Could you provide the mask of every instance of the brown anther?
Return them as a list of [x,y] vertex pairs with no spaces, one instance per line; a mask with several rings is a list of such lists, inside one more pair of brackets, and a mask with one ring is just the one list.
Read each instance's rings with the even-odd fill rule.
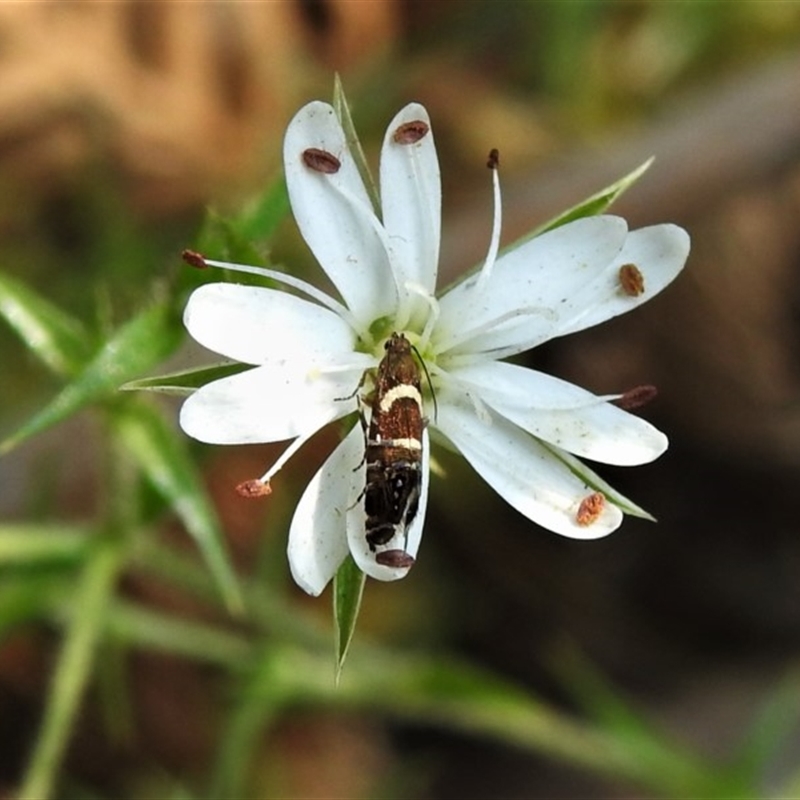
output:
[[407,145],[414,144],[422,139],[428,133],[430,129],[428,124],[421,120],[414,120],[402,124],[394,131],[393,138],[396,143],[403,145]]
[[309,148],[303,151],[302,156],[303,161],[307,167],[317,172],[328,174],[333,174],[339,171],[341,164],[340,160],[330,152],[317,148]]
[[487,168],[494,170],[499,169],[499,150],[496,148],[492,148],[489,153],[487,161]]
[[408,553],[399,549],[376,552],[375,559],[378,564],[394,568],[410,568],[415,563],[415,559]]
[[265,482],[259,479],[252,479],[236,485],[236,490],[239,495],[246,498],[256,498],[268,496],[272,491],[269,481]]
[[631,297],[636,297],[642,295],[645,289],[644,276],[635,264],[629,263],[621,266],[618,274],[620,286],[624,294]]
[[615,400],[614,404],[625,410],[631,410],[645,405],[651,401],[657,396],[658,392],[657,388],[653,385],[640,385],[632,388],[623,393],[622,396]]
[[579,526],[586,527],[594,523],[599,518],[603,511],[605,506],[605,496],[599,492],[595,492],[582,499],[576,515],[576,521]]
[[184,262],[193,267],[199,269],[206,269],[208,266],[203,255],[193,250],[184,249],[181,256]]

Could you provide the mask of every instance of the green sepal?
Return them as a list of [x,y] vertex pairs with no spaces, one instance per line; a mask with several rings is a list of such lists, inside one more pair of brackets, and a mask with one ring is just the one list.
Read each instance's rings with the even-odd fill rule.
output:
[[182,329],[177,325],[172,309],[166,304],[158,304],[150,307],[118,329],[79,374],[47,405],[0,445],[0,453],[8,451],[25,440],[63,421],[89,404],[99,402],[115,394],[120,385],[145,372],[164,359],[175,350],[182,337]]
[[356,624],[362,601],[366,577],[349,554],[334,576],[333,589],[333,601],[334,611],[336,656],[335,679],[338,683],[355,630]]
[[346,142],[366,189],[376,214],[380,217],[381,213],[380,196],[370,170],[353,121],[349,105],[338,72],[334,79],[333,106],[344,132]]
[[557,458],[565,464],[570,470],[574,474],[592,488],[604,495],[606,499],[618,507],[626,514],[655,522],[656,518],[615,489],[582,461],[570,453],[542,440],[538,440],[540,444],[549,450]]
[[0,274],[0,314],[23,341],[29,350],[53,372],[59,375],[72,376],[78,373],[92,354],[93,344],[88,334],[80,322],[23,284],[6,275]]
[[194,539],[230,611],[238,613],[243,607],[239,586],[227,553],[219,521],[205,493],[201,479],[188,452],[185,439],[166,423],[160,412],[149,404],[143,402],[127,404],[115,412],[113,430],[144,474],[182,521],[188,532]]
[[516,248],[524,242],[545,232],[581,218],[602,214],[649,169],[655,158],[651,157],[631,172],[577,204],[552,218],[517,240],[504,250]]
[[188,396],[205,384],[251,369],[251,365],[234,362],[221,362],[221,363],[192,368],[162,375],[139,379],[123,384],[119,389],[125,391],[146,391],[178,396]]

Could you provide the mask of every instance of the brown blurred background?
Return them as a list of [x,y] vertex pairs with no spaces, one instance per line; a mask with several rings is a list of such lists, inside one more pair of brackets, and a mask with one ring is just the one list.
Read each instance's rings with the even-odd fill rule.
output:
[[[0,4],[0,234],[3,268],[80,310],[101,275],[122,293],[135,293],[137,276],[116,270],[113,249],[146,238],[156,270],[187,245],[208,202],[222,209],[243,202],[276,173],[285,123],[303,102],[330,96],[334,71],[340,71],[368,152],[374,156],[385,124],[398,106],[413,99],[426,103],[434,124],[444,180],[443,272],[448,279],[483,257],[491,226],[491,192],[483,163],[490,147],[501,149],[506,242],[656,155],[649,174],[614,208],[636,226],[671,220],[689,229],[694,245],[687,269],[675,285],[635,314],[531,353],[530,363],[602,393],[654,382],[660,395],[643,413],[671,436],[671,450],[654,465],[630,470],[600,468],[601,474],[660,518],[657,525],[631,519],[608,540],[584,543],[561,539],[522,520],[465,468],[447,460],[449,478],[435,481],[424,550],[414,575],[400,586],[369,586],[362,633],[413,647],[452,649],[562,701],[558,655],[574,644],[671,731],[708,752],[725,752],[771,684],[796,661],[800,637],[800,533],[797,510],[800,421],[800,4],[789,2],[554,2],[301,0],[266,2],[65,2]],[[282,762],[281,797],[367,797],[378,786],[412,786],[411,795],[430,797],[608,797],[618,789],[522,753],[434,730],[311,713],[284,720],[264,740],[265,760]],[[207,697],[207,679],[190,665],[143,655],[136,663],[134,698],[139,728],[123,753],[98,740],[90,706],[69,757],[72,771],[111,790],[144,763],[191,775],[202,770],[222,700]],[[91,462],[64,471],[57,455],[81,430],[78,423],[0,464],[0,510],[19,517],[45,489],[68,517],[93,506]],[[24,750],[20,731],[34,732],[49,656],[41,637],[25,632],[0,648],[0,786],[14,784]],[[242,565],[253,559],[265,526],[264,511],[231,498],[228,487],[260,471],[261,456],[221,449],[208,458],[208,478]],[[8,375],[0,421],[8,428],[54,391],[4,330],[0,342]],[[299,462],[297,480],[313,468]],[[298,250],[290,231],[286,252]]]

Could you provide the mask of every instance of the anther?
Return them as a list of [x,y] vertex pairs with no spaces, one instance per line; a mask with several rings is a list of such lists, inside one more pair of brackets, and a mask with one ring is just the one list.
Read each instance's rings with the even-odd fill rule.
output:
[[642,295],[645,289],[643,274],[635,264],[629,263],[621,266],[618,275],[620,286],[624,294],[631,297],[636,297]]
[[651,401],[657,396],[658,390],[654,385],[640,385],[632,388],[623,393],[621,396],[612,402],[619,407],[625,410],[635,409],[645,405]]
[[239,495],[246,498],[255,498],[264,497],[270,495],[272,491],[269,481],[264,481],[261,479],[252,479],[236,485],[236,490]]
[[427,135],[430,129],[428,124],[421,120],[414,120],[402,124],[394,131],[393,138],[396,143],[403,145],[415,144]]
[[193,250],[186,249],[182,251],[181,256],[183,261],[194,268],[201,269],[205,269],[209,267],[203,255]]
[[375,560],[378,564],[394,568],[410,568],[415,562],[415,558],[405,551],[398,549],[393,549],[375,553]]
[[487,161],[487,168],[494,170],[499,169],[499,150],[496,148],[491,148]]
[[309,148],[303,151],[302,156],[303,161],[307,167],[317,172],[328,174],[335,174],[341,167],[341,163],[339,159],[331,153],[325,150],[317,148]]
[[586,527],[594,523],[599,518],[603,511],[605,506],[605,498],[603,494],[599,492],[594,492],[582,500],[576,514],[576,521],[579,526]]

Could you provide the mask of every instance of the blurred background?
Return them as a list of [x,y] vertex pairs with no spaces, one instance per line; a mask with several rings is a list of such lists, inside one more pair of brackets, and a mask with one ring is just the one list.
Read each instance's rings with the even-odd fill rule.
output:
[[[800,363],[800,2],[413,0],[273,0],[269,2],[62,2],[0,4],[0,269],[75,316],[112,326],[156,293],[160,283],[181,270],[180,250],[195,246],[207,209],[233,214],[277,179],[284,126],[303,102],[331,97],[334,72],[342,78],[368,158],[374,165],[385,125],[399,106],[416,99],[430,111],[441,161],[444,196],[442,272],[445,283],[481,259],[488,245],[492,210],[485,156],[495,146],[501,155],[506,243],[655,156],[650,172],[613,208],[635,227],[669,220],[688,228],[694,244],[686,272],[664,294],[631,315],[536,350],[528,363],[602,394],[655,383],[659,397],[641,412],[670,436],[671,448],[657,463],[632,470],[599,468],[601,475],[660,519],[657,525],[630,518],[614,536],[590,543],[566,540],[524,521],[460,462],[444,458],[448,478],[434,481],[423,554],[410,577],[396,586],[369,584],[352,658],[364,639],[410,653],[447,653],[510,681],[577,717],[596,673],[685,750],[724,761],[746,745],[750,724],[796,672],[800,637]],[[240,797],[555,798],[630,796],[636,785],[483,733],[356,704],[349,708],[302,698],[254,721]],[[229,714],[246,680],[232,668],[173,653],[104,644],[82,702],[53,797],[199,797],[231,729]],[[329,635],[330,603],[306,598],[291,583],[283,549],[292,508],[332,440],[308,446],[281,475],[281,493],[258,503],[242,500],[231,489],[262,470],[278,450],[270,447],[193,449],[240,573],[277,591],[285,604]],[[0,458],[0,512],[6,521],[87,519],[102,506],[102,427],[83,413]],[[0,587],[0,797],[14,797],[39,729],[60,641],[59,624],[46,614],[25,614]],[[269,653],[282,624],[231,618],[213,604],[134,567],[121,576],[118,592],[156,612],[209,623]],[[60,388],[4,323],[0,328],[3,375],[0,432],[6,437]],[[764,797],[800,755],[800,730],[786,703],[773,758],[760,777]],[[271,260],[313,274],[313,263],[287,217],[268,246]],[[193,559],[194,547],[174,518],[159,517],[157,535]],[[178,404],[166,398],[161,405],[175,428]]]

